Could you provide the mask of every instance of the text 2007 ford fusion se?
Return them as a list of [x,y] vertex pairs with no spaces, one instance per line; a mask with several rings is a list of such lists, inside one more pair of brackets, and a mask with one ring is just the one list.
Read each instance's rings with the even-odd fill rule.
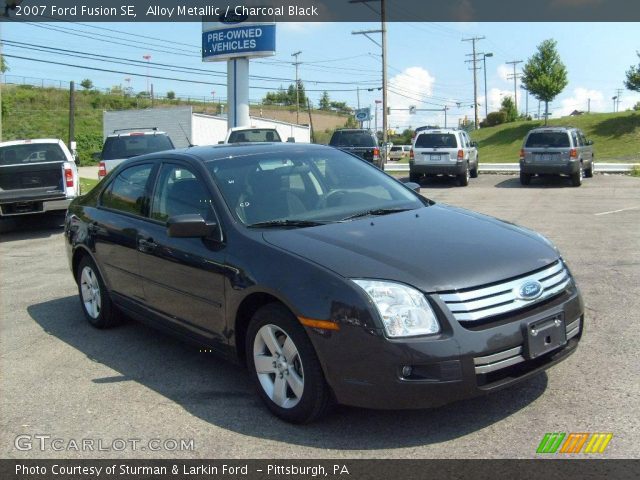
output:
[[433,203],[359,158],[328,146],[262,143],[193,148],[155,153],[126,161],[109,174],[94,190],[73,202],[68,211],[65,230],[66,245],[84,312],[90,324],[100,328],[115,325],[121,313],[166,329],[245,363],[264,402],[273,413],[290,422],[310,422],[324,413],[333,402],[371,408],[425,408],[490,392],[523,380],[565,359],[575,350],[583,332],[583,300],[568,268],[554,245],[535,232],[462,209]]

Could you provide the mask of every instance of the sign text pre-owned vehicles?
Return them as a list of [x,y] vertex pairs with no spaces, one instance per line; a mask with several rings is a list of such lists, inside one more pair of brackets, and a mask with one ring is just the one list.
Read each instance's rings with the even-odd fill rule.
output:
[[71,203],[65,223],[66,247],[86,318],[97,328],[115,325],[121,312],[171,331],[246,364],[262,399],[273,413],[291,422],[308,422],[322,415],[332,402],[371,408],[416,408],[433,406],[494,391],[534,375],[571,355],[582,336],[584,316],[581,295],[562,256],[548,240],[535,232],[462,209],[433,203],[365,161],[328,146],[279,143],[196,147],[152,154],[125,161],[87,195]]

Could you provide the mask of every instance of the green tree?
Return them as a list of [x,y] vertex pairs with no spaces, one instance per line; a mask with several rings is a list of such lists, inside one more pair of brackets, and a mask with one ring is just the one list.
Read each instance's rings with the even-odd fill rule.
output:
[[[298,104],[303,107],[307,107],[307,99],[304,85],[302,81],[303,80],[298,80],[297,84],[298,94]],[[293,99],[292,97],[292,103],[295,104],[296,100],[295,94]]]
[[85,79],[83,79],[80,84],[82,88],[83,88],[86,90],[91,90],[93,87],[93,81],[87,78]]
[[0,73],[5,73],[5,72],[10,70],[10,69],[4,57],[5,56],[0,55]]
[[518,115],[513,99],[509,96],[502,99],[500,112],[501,111],[505,113],[505,122],[512,122],[517,119]]
[[568,84],[566,67],[562,62],[556,48],[557,42],[551,38],[542,42],[537,48],[537,52],[528,60],[523,69],[522,83],[529,92],[537,99],[545,102],[545,126],[547,123],[549,102],[553,100]]
[[174,91],[168,91],[166,95],[167,99],[172,100],[174,100],[176,96]]
[[[640,62],[637,66],[633,65],[630,68],[626,73],[626,79],[624,83],[627,89],[635,91],[640,91]],[[640,58],[640,52],[637,52],[638,57]]]
[[324,91],[319,101],[319,109],[321,110],[325,110],[325,111],[330,109],[330,99],[329,95],[327,91]]

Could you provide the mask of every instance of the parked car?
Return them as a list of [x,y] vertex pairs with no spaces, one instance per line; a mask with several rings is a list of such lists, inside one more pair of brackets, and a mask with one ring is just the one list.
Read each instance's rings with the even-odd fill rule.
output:
[[0,143],[0,216],[5,217],[66,210],[71,201],[80,194],[78,170],[72,154],[61,139],[31,139],[29,140],[17,140]]
[[587,140],[581,129],[570,127],[540,127],[530,131],[525,138],[520,153],[520,180],[522,185],[529,185],[532,177],[536,175],[558,174],[570,176],[572,186],[580,186],[584,177],[593,177],[594,167],[593,141]]
[[477,147],[477,143],[471,140],[466,131],[459,129],[426,129],[418,132],[410,154],[410,178],[412,182],[419,182],[422,175],[454,175],[461,186],[467,186],[470,178],[476,178],[478,174],[479,157]]
[[282,139],[275,128],[238,127],[230,128],[223,143],[236,143],[259,142],[282,142]]
[[290,422],[308,422],[321,416],[332,402],[368,408],[422,408],[492,392],[525,379],[561,361],[575,351],[583,331],[583,302],[575,281],[557,249],[540,234],[493,218],[428,200],[374,166],[340,150],[321,145],[280,143],[209,146],[152,154],[124,162],[88,194],[72,202],[65,221],[66,248],[84,314],[91,325],[102,329],[117,324],[119,312],[168,330],[246,365],[262,400],[274,414]]
[[369,130],[365,129],[336,129],[332,135],[329,145],[358,156],[374,164],[379,165],[381,160],[380,148],[375,134]]
[[103,147],[102,152],[96,155],[100,161],[98,173],[99,179],[107,175],[113,168],[125,160],[135,156],[167,150],[175,149],[173,142],[165,132],[159,131],[155,128],[135,128],[133,129],[118,129],[106,138]]
[[411,147],[410,145],[395,145],[391,147],[389,155],[389,159],[397,161],[404,158],[408,158],[410,153]]

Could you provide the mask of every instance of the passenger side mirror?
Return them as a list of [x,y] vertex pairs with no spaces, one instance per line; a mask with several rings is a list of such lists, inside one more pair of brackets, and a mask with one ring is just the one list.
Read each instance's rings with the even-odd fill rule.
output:
[[96,160],[100,160],[101,158],[101,152],[95,152],[91,154],[92,158],[92,159]]
[[167,222],[167,232],[170,237],[179,238],[202,238],[211,236],[217,230],[217,223],[213,222],[206,222],[200,214],[184,214],[170,217]]
[[293,137],[288,137],[287,140],[288,143],[295,143],[295,138]]
[[218,141],[218,144],[223,144],[226,142],[222,141]]
[[421,188],[419,184],[415,182],[403,182],[406,187],[412,190],[417,193],[420,193],[420,188]]
[[587,140],[586,143],[586,145],[593,145],[594,142],[591,140]]
[[472,147],[476,147],[476,148],[478,147],[478,143],[476,141],[472,141],[471,144]]

